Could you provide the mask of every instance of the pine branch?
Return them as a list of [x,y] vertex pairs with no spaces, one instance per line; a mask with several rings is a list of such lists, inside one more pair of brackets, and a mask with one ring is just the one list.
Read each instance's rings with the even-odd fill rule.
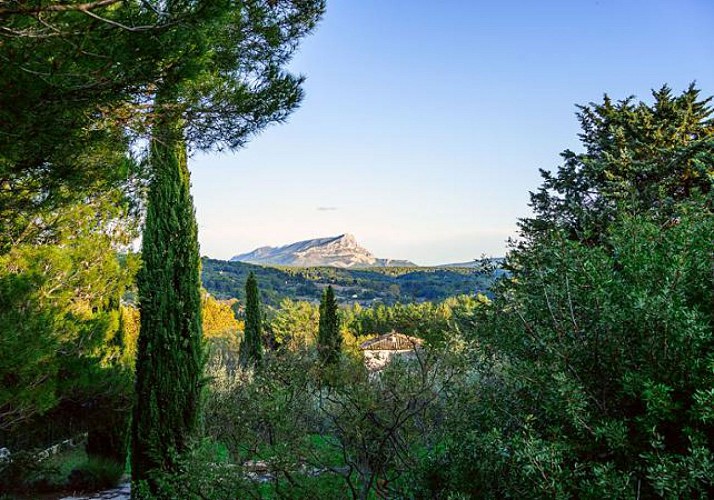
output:
[[105,7],[123,1],[121,0],[98,0],[98,1],[79,4],[57,4],[42,6],[14,8],[0,8],[0,17],[19,14],[22,15],[28,15],[49,12],[68,12],[75,11],[86,12]]

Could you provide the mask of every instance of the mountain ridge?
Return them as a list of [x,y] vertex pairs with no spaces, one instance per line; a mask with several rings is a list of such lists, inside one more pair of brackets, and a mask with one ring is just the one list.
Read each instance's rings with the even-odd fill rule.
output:
[[344,233],[337,236],[304,240],[276,247],[266,246],[260,247],[250,252],[239,254],[231,258],[230,261],[261,265],[300,267],[319,267],[324,266],[348,269],[354,269],[380,267],[419,267],[412,262],[405,260],[378,258],[365,248],[360,245],[352,234]]

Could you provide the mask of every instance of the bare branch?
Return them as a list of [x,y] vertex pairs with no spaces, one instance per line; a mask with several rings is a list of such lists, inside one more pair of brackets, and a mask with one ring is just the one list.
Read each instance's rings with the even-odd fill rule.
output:
[[157,25],[152,25],[138,26],[134,27],[125,25],[120,23],[100,16],[88,10],[83,10],[82,12],[87,15],[95,19],[121,29],[131,32],[139,32],[146,31],[154,29],[158,27]]
[[62,12],[77,11],[86,12],[121,2],[123,0],[98,0],[98,1],[79,4],[57,4],[32,7],[14,8],[0,8],[0,17],[2,17],[10,15],[21,14],[27,15],[48,12]]

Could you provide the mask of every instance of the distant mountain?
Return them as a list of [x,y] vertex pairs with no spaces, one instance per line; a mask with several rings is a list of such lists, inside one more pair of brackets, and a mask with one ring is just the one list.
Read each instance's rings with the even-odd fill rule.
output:
[[403,260],[383,259],[375,257],[371,252],[359,245],[352,234],[343,234],[335,237],[313,239],[298,242],[278,247],[261,247],[247,253],[234,256],[229,260],[253,264],[275,266],[308,267],[318,267],[325,266],[341,268],[401,267],[417,267],[414,263]]

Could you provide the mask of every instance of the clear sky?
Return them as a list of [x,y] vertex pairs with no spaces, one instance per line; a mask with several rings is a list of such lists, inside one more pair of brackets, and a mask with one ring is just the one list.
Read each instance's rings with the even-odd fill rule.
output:
[[538,168],[556,169],[560,152],[567,148],[579,150],[575,105],[600,100],[604,92],[617,99],[632,95],[650,101],[650,90],[667,82],[678,93],[694,80],[706,95],[714,95],[714,0],[507,0],[495,1],[463,0],[328,0],[327,14],[313,35],[304,40],[290,68],[307,76],[305,101],[286,124],[270,127],[235,154],[195,155],[190,161],[202,254],[222,259],[263,246],[349,233],[378,257],[408,259],[423,265],[465,261],[485,255],[504,255],[507,237],[515,235],[517,218],[528,215],[528,192],[539,186]]

